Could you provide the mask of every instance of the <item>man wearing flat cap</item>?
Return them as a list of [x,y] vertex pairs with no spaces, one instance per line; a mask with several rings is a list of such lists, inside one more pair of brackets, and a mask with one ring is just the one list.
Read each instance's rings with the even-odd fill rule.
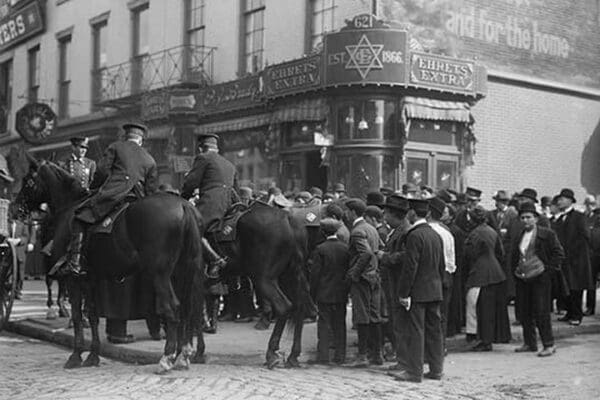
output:
[[70,139],[71,145],[71,154],[65,159],[57,164],[70,173],[81,185],[85,189],[89,188],[96,171],[96,162],[84,156],[88,150],[89,139],[86,137],[77,136]]
[[110,144],[97,164],[97,170],[90,188],[98,188],[97,192],[87,201],[75,211],[72,227],[72,235],[66,264],[57,265],[59,274],[64,272],[76,275],[86,273],[80,262],[81,251],[88,224],[93,224],[101,220],[129,196],[142,197],[156,192],[158,185],[157,168],[155,159],[141,146],[148,130],[146,126],[138,123],[127,123],[122,126],[125,133],[124,140],[117,141]]
[[580,325],[583,317],[582,302],[583,291],[593,289],[592,272],[590,258],[591,254],[590,249],[591,237],[589,228],[584,214],[574,209],[573,205],[576,201],[574,194],[571,189],[565,188],[558,194],[558,206],[561,213],[557,219],[555,227],[559,240],[565,252],[565,256],[562,267],[568,282],[570,293],[567,304],[567,314],[559,320],[568,322],[572,325]]
[[[182,191],[182,197],[186,199],[191,198],[197,189],[199,198],[196,204],[206,225],[208,231],[221,219],[237,197],[238,187],[236,167],[219,153],[218,142],[218,136],[213,134],[203,134],[198,136],[198,147],[199,153],[196,157],[192,169],[185,175]],[[214,251],[207,240],[203,238],[203,245],[213,260],[209,273],[212,277],[216,277],[221,269],[226,263],[224,259]]]

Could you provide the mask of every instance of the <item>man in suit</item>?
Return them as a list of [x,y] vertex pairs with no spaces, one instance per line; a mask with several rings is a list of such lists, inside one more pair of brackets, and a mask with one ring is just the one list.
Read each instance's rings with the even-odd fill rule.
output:
[[596,296],[596,284],[600,270],[600,209],[597,208],[596,198],[592,195],[588,195],[584,201],[586,209],[586,221],[587,221],[591,236],[591,255],[592,281],[593,285],[592,289],[586,291],[586,308],[584,315],[589,316],[595,314]]
[[[390,309],[389,314],[389,321],[383,325],[384,334],[389,337],[395,353],[399,353],[398,347],[405,344],[398,341],[400,333],[399,331],[401,322],[398,318],[399,310],[399,306],[395,295],[397,291],[398,279],[402,266],[402,259],[404,255],[404,237],[408,229],[408,221],[406,217],[409,207],[408,199],[401,196],[393,194],[387,198],[384,207],[384,217],[391,230],[386,239],[386,244],[383,250],[378,251],[377,255],[380,261],[383,294]],[[391,369],[399,370],[406,368],[403,364],[399,362]],[[400,354],[405,354],[401,350]],[[399,361],[398,357],[395,358]]]
[[70,139],[71,145],[71,154],[65,159],[59,162],[59,165],[77,179],[83,188],[86,189],[90,187],[96,171],[96,162],[86,157],[85,156],[88,150],[89,139],[86,137],[77,136]]
[[403,313],[407,323],[402,326],[399,341],[405,343],[405,354],[399,354],[400,361],[406,366],[405,370],[387,372],[396,379],[402,381],[421,382],[423,375],[424,353],[429,365],[429,372],[424,375],[428,379],[441,380],[443,372],[443,340],[440,307],[443,299],[442,290],[442,279],[445,268],[442,238],[431,228],[426,219],[429,211],[429,204],[427,200],[417,199],[409,199],[411,210],[408,217],[412,225],[406,236],[406,250],[400,275],[398,281],[397,297]]
[[81,265],[81,250],[84,243],[84,237],[88,226],[100,221],[128,197],[142,197],[155,192],[158,186],[157,167],[154,159],[142,146],[143,140],[147,133],[147,127],[137,123],[126,123],[122,127],[125,132],[125,140],[117,141],[109,145],[98,164],[96,175],[90,188],[98,187],[98,191],[75,211],[71,233],[71,239],[66,261],[60,260],[52,271],[57,270],[56,274],[65,274],[82,275],[86,274],[85,266]]
[[336,233],[341,222],[331,218],[325,218],[320,221],[321,230],[326,237],[326,241],[318,245],[312,254],[309,261],[310,277],[310,290],[313,298],[317,304],[318,312],[317,330],[318,340],[318,355],[315,363],[329,364],[329,359],[330,338],[333,338],[335,353],[333,361],[337,364],[345,363],[346,341],[346,306],[348,298],[348,289],[345,279],[349,262],[347,245],[338,239]]
[[[199,153],[196,157],[192,168],[185,177],[182,190],[182,197],[189,200],[197,190],[199,197],[196,204],[203,218],[207,232],[211,232],[215,223],[221,220],[231,205],[237,198],[237,193],[239,189],[237,179],[237,170],[231,162],[219,154],[218,141],[218,136],[214,134],[203,134],[198,136],[198,147]],[[217,278],[221,268],[225,266],[226,262],[212,247],[204,237],[202,241],[207,254],[213,259],[208,273],[210,277]]]
[[482,191],[475,188],[467,187],[464,197],[466,201],[466,204],[464,208],[457,212],[455,219],[456,224],[463,230],[467,233],[474,229],[476,225],[471,219],[469,212],[474,209],[474,207],[478,205],[481,199]]
[[355,367],[366,366],[368,362],[377,365],[383,365],[381,350],[382,337],[381,326],[381,284],[376,253],[379,248],[380,239],[376,229],[365,221],[363,216],[367,207],[364,200],[354,198],[346,201],[346,219],[350,224],[351,230],[349,248],[350,267],[347,272],[347,276],[351,283],[350,289],[353,311],[353,321],[357,328],[358,334],[358,355],[354,363]]
[[558,206],[561,212],[557,219],[556,226],[557,235],[565,251],[565,258],[563,264],[563,269],[566,276],[570,291],[567,307],[567,314],[559,320],[568,322],[572,325],[580,325],[583,316],[582,303],[583,290],[591,290],[593,286],[590,256],[591,256],[590,247],[591,238],[585,215],[578,211],[574,210],[573,205],[576,201],[572,189],[562,189],[558,196]]

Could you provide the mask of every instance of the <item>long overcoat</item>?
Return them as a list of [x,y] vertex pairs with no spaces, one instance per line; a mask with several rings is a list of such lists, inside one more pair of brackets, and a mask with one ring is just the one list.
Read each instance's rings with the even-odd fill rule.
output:
[[571,290],[585,290],[593,288],[592,272],[590,259],[591,253],[590,248],[591,238],[584,214],[576,210],[572,210],[557,220],[555,227],[558,237],[563,247],[565,253],[565,257],[563,263],[563,271]]
[[491,227],[485,223],[477,226],[468,236],[465,242],[465,246],[464,253],[467,272],[466,288],[481,287],[490,285],[502,282],[506,280],[506,275],[501,264],[504,259],[504,252],[500,238],[497,232]]

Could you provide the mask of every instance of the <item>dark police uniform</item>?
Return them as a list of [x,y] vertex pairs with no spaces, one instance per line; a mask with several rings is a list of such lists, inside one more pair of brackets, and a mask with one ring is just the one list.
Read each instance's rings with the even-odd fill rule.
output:
[[83,188],[89,188],[91,184],[95,174],[96,170],[96,162],[86,157],[78,158],[72,153],[67,159],[59,163],[60,166],[67,171],[76,178]]

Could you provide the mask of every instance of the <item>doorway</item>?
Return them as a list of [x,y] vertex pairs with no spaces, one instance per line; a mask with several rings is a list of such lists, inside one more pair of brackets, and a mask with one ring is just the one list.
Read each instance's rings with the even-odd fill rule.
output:
[[317,150],[318,151],[309,151],[305,153],[305,175],[306,189],[313,187],[317,187],[326,192],[328,180],[327,178],[328,172],[327,166],[322,165],[321,153]]
[[443,189],[448,189],[459,190],[459,156],[452,154],[446,154],[434,151],[424,151],[406,150],[406,182],[413,183],[418,186],[428,186],[436,190]]

